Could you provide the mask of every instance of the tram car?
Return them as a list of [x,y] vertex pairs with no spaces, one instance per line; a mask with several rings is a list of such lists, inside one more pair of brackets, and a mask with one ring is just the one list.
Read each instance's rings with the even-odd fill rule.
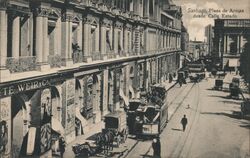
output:
[[151,93],[149,93],[148,103],[146,105],[142,105],[138,107],[136,111],[135,126],[136,133],[137,137],[140,136],[156,136],[160,134],[163,130],[167,123],[168,119],[168,106],[166,101],[167,97],[167,92],[163,86],[156,85],[156,86],[151,87]]

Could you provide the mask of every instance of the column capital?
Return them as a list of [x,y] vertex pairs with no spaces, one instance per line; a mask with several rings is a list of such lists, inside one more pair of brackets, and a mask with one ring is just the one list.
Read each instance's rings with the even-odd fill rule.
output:
[[92,16],[87,16],[83,18],[83,23],[86,24],[96,25],[97,26],[99,22],[99,19],[96,18]]
[[69,21],[73,21],[74,17],[74,14],[72,12],[64,11],[66,12],[62,13],[62,16],[61,21],[64,22]]
[[1,0],[0,3],[0,10],[6,10],[7,8],[8,3],[7,0]]
[[123,23],[122,23],[118,21],[117,20],[114,24],[114,27],[120,29],[124,28],[123,27]]
[[49,8],[48,8],[38,7],[40,8],[35,8],[34,11],[35,15],[38,16],[42,17],[46,17],[51,13],[53,13],[53,10]]
[[126,30],[130,31],[132,30],[132,25],[127,23],[127,24],[124,25],[124,29],[128,29]]
[[102,19],[100,25],[101,23],[101,26],[107,27],[111,27],[112,23],[112,21],[106,18],[104,18]]

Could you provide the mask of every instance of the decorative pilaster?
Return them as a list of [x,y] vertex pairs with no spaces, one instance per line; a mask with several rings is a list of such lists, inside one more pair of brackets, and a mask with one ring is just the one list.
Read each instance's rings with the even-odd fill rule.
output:
[[7,17],[6,10],[4,9],[0,9],[0,82],[4,80],[9,78],[10,72],[7,68],[6,70],[7,51]]
[[19,58],[19,53],[20,49],[19,51],[20,45],[20,18],[21,17],[17,16],[13,18],[12,29],[12,57],[17,58]]
[[67,10],[63,13],[62,18],[62,50],[61,55],[63,59],[63,65],[65,66],[69,66],[73,64],[72,55],[72,28],[73,12],[69,10]]
[[7,17],[6,10],[0,10],[0,69],[5,67],[6,65],[7,49]]
[[35,50],[37,58],[38,65],[38,69],[39,69],[42,71],[44,71],[48,69],[49,67],[48,62],[47,64],[49,51],[48,36],[48,15],[50,11],[50,9],[46,8],[38,7],[40,8],[36,8],[35,12],[36,20],[36,36]]
[[[114,36],[114,53],[117,54],[118,54],[118,46],[120,41],[119,40],[121,39],[118,39],[118,33],[121,29],[122,31],[123,24],[122,23],[117,21],[116,23],[115,21],[114,28],[114,33],[113,31],[114,35],[113,38]],[[121,34],[120,34],[121,36],[123,35]]]

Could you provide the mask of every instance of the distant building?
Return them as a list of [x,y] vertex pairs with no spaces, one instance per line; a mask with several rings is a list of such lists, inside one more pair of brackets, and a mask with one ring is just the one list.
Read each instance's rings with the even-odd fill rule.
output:
[[212,55],[213,51],[213,44],[214,34],[214,30],[212,25],[209,25],[205,27],[205,34],[207,45],[207,47],[208,55]]
[[217,19],[215,20],[214,33],[215,37],[214,38],[214,43],[216,56],[221,59],[222,68],[229,69],[234,69],[236,70],[240,63],[239,62],[240,55],[242,52],[244,48],[245,43],[250,42],[249,38],[250,36],[250,19]]
[[106,115],[118,111],[124,111],[124,107],[128,105],[129,99],[139,99],[141,93],[150,90],[151,85],[165,82],[170,74],[174,74],[179,68],[179,54],[181,50],[181,9],[170,1],[162,0],[53,0],[0,0],[0,136],[0,158],[33,157],[52,157],[52,153],[57,152],[55,147],[58,141],[58,136],[62,135],[67,143],[78,140],[80,135],[86,135],[93,131],[97,133],[97,129],[104,123],[102,118]]
[[200,57],[208,55],[206,54],[207,52],[207,46],[206,42],[200,41],[189,41],[189,54],[192,58],[194,60],[198,60]]
[[181,33],[181,49],[183,53],[182,52],[182,56],[180,56],[180,67],[186,66],[185,65],[185,61],[190,61],[188,56],[189,46],[189,34],[186,28],[183,24],[182,22]]

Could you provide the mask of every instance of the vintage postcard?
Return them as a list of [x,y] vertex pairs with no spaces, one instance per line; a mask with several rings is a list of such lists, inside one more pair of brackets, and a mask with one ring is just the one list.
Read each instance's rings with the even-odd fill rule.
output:
[[150,158],[250,158],[250,0],[89,0],[0,0],[0,158],[72,158],[77,157]]

